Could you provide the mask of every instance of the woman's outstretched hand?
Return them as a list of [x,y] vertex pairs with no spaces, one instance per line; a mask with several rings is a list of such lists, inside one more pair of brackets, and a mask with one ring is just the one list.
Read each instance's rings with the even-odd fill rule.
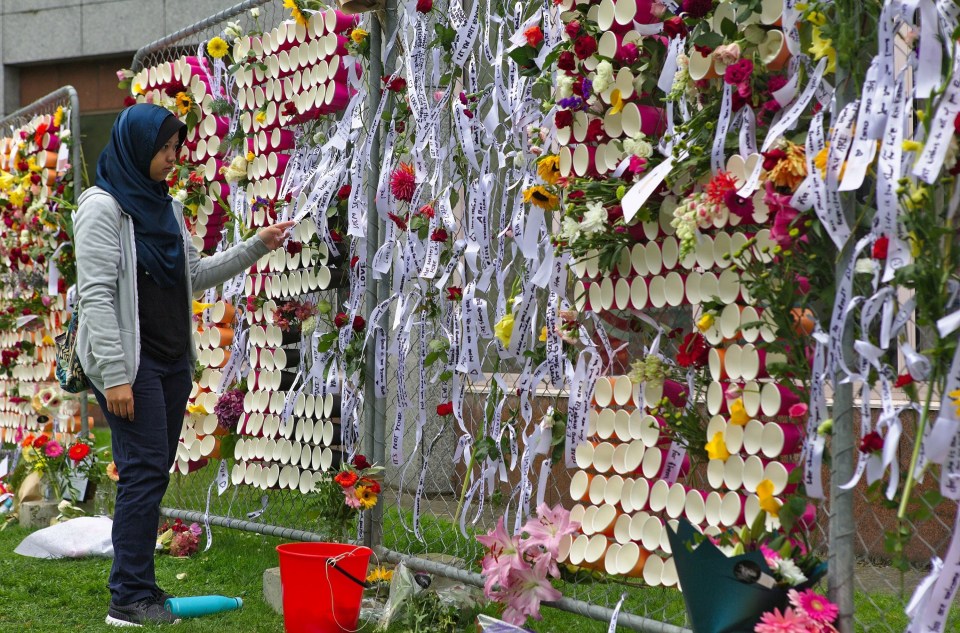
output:
[[279,222],[271,226],[260,229],[257,234],[267,246],[271,250],[278,248],[282,245],[289,235],[289,230],[295,225],[295,221],[286,221],[284,222]]

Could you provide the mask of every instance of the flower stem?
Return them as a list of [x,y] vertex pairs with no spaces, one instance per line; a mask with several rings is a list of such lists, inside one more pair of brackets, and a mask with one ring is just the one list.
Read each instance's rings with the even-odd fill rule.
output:
[[928,418],[935,385],[935,381],[931,381],[928,387],[928,391],[922,414],[917,427],[913,450],[911,460],[907,472],[907,476],[897,516],[900,521],[904,520],[911,493],[915,482],[915,471],[918,460],[924,432]]

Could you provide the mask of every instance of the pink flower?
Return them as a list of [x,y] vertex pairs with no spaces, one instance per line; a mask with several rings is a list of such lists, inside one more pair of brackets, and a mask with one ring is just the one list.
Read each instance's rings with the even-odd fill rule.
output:
[[740,59],[741,53],[740,46],[736,43],[720,45],[714,51],[714,58],[726,66],[734,63]]
[[642,173],[646,168],[647,160],[638,156],[634,155],[630,157],[629,165],[628,167],[629,171],[635,175]]
[[411,202],[416,184],[416,178],[414,169],[411,164],[401,162],[397,168],[391,173],[390,180],[391,190],[395,198],[407,202]]
[[779,609],[764,613],[761,617],[759,622],[754,629],[755,633],[807,633],[806,619],[800,614],[788,607],[781,613]]
[[789,417],[794,418],[802,418],[807,414],[808,410],[808,405],[804,403],[797,403],[788,408],[788,413]]
[[744,220],[750,220],[754,212],[754,205],[751,197],[744,198],[739,196],[735,190],[731,189],[724,193],[724,202],[730,212]]
[[741,59],[741,60],[729,66],[724,73],[724,80],[726,84],[737,85],[741,84],[751,77],[754,67],[753,62],[748,59]]
[[788,593],[788,597],[792,605],[799,610],[811,620],[821,624],[832,624],[838,616],[838,607],[823,596],[810,589],[800,592],[792,588]]
[[809,280],[806,276],[797,275],[795,278],[799,291],[801,295],[806,295],[810,292],[811,288]]
[[345,504],[349,507],[356,509],[360,509],[361,505],[361,500],[357,497],[355,489],[352,485],[351,487],[343,488],[343,492],[345,499]]
[[552,586],[546,576],[546,565],[548,561],[547,557],[542,557],[531,567],[526,567],[513,573],[514,581],[505,592],[501,592],[500,600],[507,605],[503,615],[504,620],[512,624],[519,626],[524,624],[527,616],[540,620],[540,602],[545,601],[553,601],[558,599],[563,595]]
[[765,561],[770,567],[774,567],[781,557],[778,552],[774,551],[764,544],[760,544],[760,550],[764,557]]
[[539,506],[536,511],[538,517],[529,519],[521,530],[529,535],[523,542],[524,549],[535,547],[540,547],[555,560],[558,556],[560,543],[564,536],[575,533],[579,527],[579,522],[571,521],[569,511],[558,505],[551,509],[544,503]]
[[489,596],[494,592],[494,587],[498,585],[503,588],[509,586],[510,572],[528,568],[521,557],[519,549],[519,538],[508,534],[504,528],[503,517],[500,517],[496,527],[485,535],[477,536],[477,541],[488,548],[489,552],[482,561],[485,593]]
[[55,440],[50,440],[44,447],[44,454],[48,457],[53,458],[57,458],[63,454],[63,449],[61,445]]

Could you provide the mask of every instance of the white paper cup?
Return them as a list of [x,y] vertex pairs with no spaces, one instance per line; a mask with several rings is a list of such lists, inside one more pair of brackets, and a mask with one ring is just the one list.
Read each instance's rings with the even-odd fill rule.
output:
[[642,462],[642,471],[645,478],[652,479],[658,477],[662,469],[663,465],[664,451],[655,447],[645,450]]
[[726,488],[730,490],[736,490],[740,489],[742,482],[744,463],[742,458],[737,455],[731,455],[724,463],[723,483]]
[[593,529],[598,535],[602,535],[606,537],[613,537],[615,526],[618,514],[619,514],[615,506],[610,504],[604,504],[599,506],[593,520]]
[[705,520],[708,525],[715,526],[720,525],[720,514],[723,498],[720,492],[714,490],[709,493],[705,501]]
[[628,469],[627,464],[628,453],[630,445],[626,443],[620,443],[615,446],[612,462],[613,471],[621,475],[626,474],[633,471]]
[[635,479],[627,477],[623,479],[623,483],[620,494],[620,506],[622,511],[626,513],[631,513],[635,511],[632,505],[632,490],[635,483]]
[[752,418],[757,416],[761,408],[761,386],[755,381],[747,381],[744,385],[741,391],[741,396],[746,414]]
[[796,486],[788,482],[791,471],[798,466],[792,463],[788,465],[778,461],[772,461],[766,464],[764,471],[764,478],[770,480],[773,484],[773,494],[776,495],[791,491]]
[[610,470],[613,460],[613,455],[615,448],[613,445],[607,442],[603,442],[594,447],[593,458],[593,467],[597,472],[604,473]]
[[685,294],[684,278],[678,272],[674,271],[667,274],[664,281],[664,294],[667,305],[674,307],[680,306],[684,302]]
[[732,339],[736,337],[740,328],[741,318],[740,306],[734,304],[730,304],[725,306],[720,315],[719,322],[719,327],[721,335],[726,339]]
[[726,527],[730,527],[739,524],[743,519],[743,499],[739,493],[731,491],[725,494],[722,501],[720,511],[720,524]]
[[573,565],[578,566],[583,563],[589,541],[589,537],[585,534],[581,534],[574,539],[569,550],[569,562]]
[[735,424],[728,424],[726,430],[724,437],[727,450],[732,454],[738,453],[741,451],[743,442],[743,427]]
[[655,242],[649,242],[645,248],[645,259],[648,272],[649,275],[660,275],[663,269],[663,263],[659,245]]
[[755,493],[758,485],[764,478],[764,464],[760,457],[753,455],[748,457],[744,460],[742,480],[742,486],[744,490],[751,493]]
[[622,375],[614,378],[613,391],[613,399],[616,404],[620,406],[625,406],[633,403],[633,394],[634,386],[627,375]]
[[561,538],[558,550],[558,556],[557,558],[558,562],[564,562],[569,560],[569,555],[573,540],[572,535],[568,534]]
[[713,416],[726,412],[727,408],[725,399],[724,388],[724,384],[713,380],[708,387],[707,394],[707,406],[709,414]]
[[714,489],[721,489],[724,485],[725,462],[723,460],[713,459],[714,460],[709,460],[707,468],[707,480],[710,487]]
[[642,462],[646,449],[642,442],[634,440],[629,443],[624,460],[624,472],[620,474],[632,474],[637,472],[641,467]]
[[590,539],[584,553],[584,563],[592,565],[602,563],[608,544],[607,538],[601,534],[595,534]]
[[688,521],[695,526],[702,524],[705,519],[705,500],[704,491],[692,489],[686,492],[683,512]]
[[613,396],[613,386],[607,377],[600,377],[596,383],[594,393],[594,400],[598,407],[603,408],[609,406]]
[[761,434],[760,447],[763,455],[770,458],[775,458],[785,454],[793,454],[801,448],[803,440],[802,430],[795,424],[768,423],[764,426]]
[[596,428],[596,433],[597,437],[603,440],[607,440],[613,435],[615,428],[616,410],[604,408],[599,411]]
[[630,299],[631,295],[631,288],[629,280],[625,278],[621,278],[616,281],[614,289],[614,307],[619,310],[628,310],[631,305]]
[[571,498],[574,502],[583,501],[587,499],[593,475],[581,470],[577,470],[571,479],[569,490]]
[[614,421],[614,434],[621,442],[629,442],[632,440],[630,426],[631,416],[631,412],[625,409],[620,409],[616,411]]
[[577,446],[575,450],[575,460],[578,468],[584,469],[589,468],[592,464],[593,456],[595,451],[594,446],[591,442],[587,441]]
[[666,507],[669,498],[670,484],[659,478],[652,486],[650,490],[649,501],[648,503],[650,511],[655,513],[663,511]]
[[644,522],[642,527],[641,544],[643,548],[649,551],[654,551],[658,549],[663,528],[663,520],[656,516],[649,516]]
[[635,273],[640,276],[645,276],[649,274],[649,271],[646,264],[646,247],[641,243],[637,243],[630,249],[630,256],[632,267]]
[[630,300],[632,308],[636,310],[643,310],[647,307],[649,299],[647,282],[645,278],[641,277],[635,277],[631,283],[631,295]]
[[661,584],[665,587],[672,587],[680,585],[674,557],[671,557],[664,560],[663,567],[661,574]]
[[647,557],[649,553],[642,549],[634,542],[623,543],[618,552],[616,568],[617,574],[632,577],[641,577]]
[[612,506],[616,506],[621,503],[622,493],[624,486],[624,479],[618,475],[614,475],[607,479],[603,491],[603,502]]
[[751,419],[743,428],[743,451],[748,455],[755,455],[761,450],[762,444],[762,436],[765,427],[763,423],[755,419]]
[[617,575],[617,558],[622,545],[614,541],[613,543],[608,543],[606,551],[603,558],[604,570],[608,575]]
[[580,504],[576,504],[571,508],[570,513],[570,520],[577,523],[582,525],[586,509],[586,506]]
[[655,555],[650,555],[645,562],[642,572],[644,581],[649,586],[654,587],[662,585],[662,580],[664,564],[662,559]]
[[741,293],[740,275],[732,269],[726,269],[718,276],[718,295],[721,301],[725,303],[733,303],[737,301]]
[[687,490],[684,485],[675,482],[669,489],[665,510],[668,517],[675,519],[683,515],[686,499]]
[[591,504],[595,506],[598,506],[603,503],[604,497],[604,492],[606,484],[606,478],[602,475],[596,475],[591,479],[588,491],[588,499]]

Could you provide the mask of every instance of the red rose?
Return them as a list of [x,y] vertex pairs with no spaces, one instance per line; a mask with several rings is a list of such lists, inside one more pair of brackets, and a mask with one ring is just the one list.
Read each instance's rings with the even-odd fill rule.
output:
[[462,299],[463,292],[461,287],[452,287],[447,287],[447,299],[453,301],[458,301]]
[[430,239],[435,242],[446,242],[449,236],[447,231],[442,227],[438,227],[440,228],[435,229],[431,235]]
[[565,24],[565,31],[568,36],[571,40],[575,39],[579,33],[581,27],[579,21],[573,21]]
[[603,119],[598,118],[591,120],[588,126],[586,137],[587,142],[600,142],[606,139],[606,132],[605,134]]
[[873,453],[882,451],[884,446],[884,439],[878,432],[873,431],[862,438],[859,448],[860,451],[864,453]]
[[884,260],[887,258],[889,245],[889,238],[885,236],[880,236],[874,243],[872,249],[872,258],[880,260]]
[[354,317],[352,325],[353,331],[359,332],[364,329],[366,324],[365,320],[362,316],[358,315]]
[[338,199],[342,201],[348,199],[351,193],[351,185],[343,185],[338,191],[337,195]]
[[358,454],[353,458],[352,463],[354,467],[360,470],[364,470],[371,467],[371,465],[363,454]]
[[407,85],[405,78],[397,76],[391,80],[390,76],[384,76],[382,79],[387,89],[394,92],[398,92],[404,90]]
[[417,0],[416,6],[416,10],[421,13],[427,13],[431,11],[433,7],[433,0]]
[[333,229],[330,229],[330,234],[331,240],[338,243],[343,241],[343,239],[339,232]]
[[75,462],[81,462],[90,452],[90,448],[87,444],[81,443],[77,443],[69,448],[68,453],[69,458]]
[[577,57],[582,60],[587,58],[594,54],[597,50],[597,42],[591,35],[584,35],[577,38],[574,45],[574,51]]
[[687,27],[680,17],[675,16],[665,21],[663,27],[663,31],[669,40],[678,37],[683,37],[687,35]]
[[543,33],[539,25],[534,25],[529,27],[524,31],[524,35],[529,46],[536,48],[543,41],[544,37]]
[[569,127],[573,125],[573,111],[562,109],[556,112],[554,121],[555,125],[558,129]]
[[348,488],[355,485],[359,478],[356,473],[349,471],[342,471],[335,476],[334,481],[344,488]]
[[709,348],[706,340],[704,336],[698,332],[690,332],[686,336],[678,348],[677,363],[680,367],[692,367],[701,368],[707,365],[709,357]]
[[290,255],[294,255],[302,252],[303,246],[301,242],[291,241],[286,242],[285,249]]
[[342,328],[347,324],[349,319],[348,315],[344,312],[339,312],[334,319],[334,323],[337,328]]
[[437,406],[437,414],[441,416],[447,416],[453,414],[453,405],[452,401],[450,402],[442,403]]
[[572,51],[562,51],[558,57],[557,65],[560,70],[569,71],[575,71],[577,67],[576,59]]
[[894,388],[900,388],[914,383],[914,380],[911,374],[908,373],[903,375],[898,376],[894,384]]

